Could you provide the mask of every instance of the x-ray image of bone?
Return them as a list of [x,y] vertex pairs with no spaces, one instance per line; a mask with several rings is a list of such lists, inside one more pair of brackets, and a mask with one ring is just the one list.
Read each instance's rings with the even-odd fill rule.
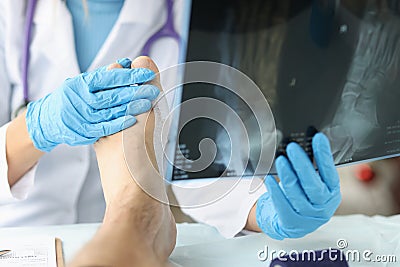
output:
[[[240,92],[231,93],[219,86],[215,86],[213,95],[227,104],[235,111],[235,114],[226,114],[223,124],[231,126],[236,125],[235,130],[227,133],[222,129],[216,132],[215,141],[218,147],[219,152],[216,157],[214,163],[226,166],[226,172],[236,176],[241,174],[250,175],[259,173],[264,174],[268,172],[271,164],[271,157],[274,157],[276,142],[282,140],[282,134],[275,129],[275,123],[271,112],[269,117],[266,113],[266,108],[268,104],[265,98],[261,97],[262,93],[257,87],[245,88],[246,99],[242,99]],[[232,84],[232,88],[241,82],[228,71],[221,70],[219,74],[220,83],[225,84]],[[238,154],[232,154],[232,146],[236,146],[240,149]],[[240,118],[244,127],[238,127],[236,115]],[[245,101],[251,101],[251,105],[255,110],[251,110]],[[248,142],[248,146],[243,145]]]
[[[332,151],[334,154],[336,163],[350,160],[354,153],[367,149],[372,146],[375,133],[379,127],[379,122],[377,116],[377,106],[378,96],[385,90],[391,90],[388,85],[392,83],[398,78],[400,58],[400,17],[395,15],[388,9],[382,5],[385,1],[368,1],[367,10],[360,26],[359,37],[347,78],[341,97],[341,101],[338,107],[333,120],[330,124],[323,129],[333,143]],[[377,9],[384,9],[379,12]],[[377,6],[379,2],[381,6]]]
[[251,74],[251,77],[256,84],[262,87],[263,92],[268,101],[271,106],[275,105],[277,90],[278,71],[282,47],[285,39],[287,27],[286,23],[278,23],[288,19],[291,2],[290,0],[272,1],[254,0],[250,2],[240,1],[237,3],[240,7],[240,12],[229,10],[225,16],[224,28],[221,32],[217,42],[221,62],[231,66],[240,70],[245,70],[247,74]]
[[[224,23],[225,29],[221,32],[217,42],[220,55],[221,62],[229,65],[240,70],[244,69],[249,73],[254,73],[252,78],[255,83],[263,86],[264,93],[269,105],[274,105],[275,101],[280,53],[286,30],[284,23],[270,28],[260,27],[255,33],[251,29],[255,20],[258,25],[267,25],[282,18],[288,16],[290,1],[282,1],[276,6],[271,3],[259,1],[263,5],[250,5],[244,2],[240,12],[241,16],[237,17],[232,13],[227,15]],[[236,173],[245,168],[248,175],[256,172],[265,174],[268,170],[257,170],[257,166],[270,166],[268,156],[260,158],[261,146],[266,153],[274,153],[273,146],[281,141],[283,135],[279,130],[275,131],[273,122],[257,122],[254,116],[243,101],[236,97],[228,96],[221,88],[215,87],[214,93],[217,98],[222,99],[235,110],[244,123],[247,133],[241,132],[239,129],[233,133],[229,133],[232,145],[239,145],[241,149],[240,155],[232,155],[229,171]],[[229,161],[231,146],[226,135],[222,131],[215,136],[220,152],[215,159],[215,163],[226,165]],[[261,135],[258,123],[266,123],[268,131]],[[251,100],[257,106],[263,106],[265,99],[255,98]],[[227,73],[220,73],[221,80],[231,79]],[[234,118],[227,116],[225,122],[228,126],[233,122]],[[248,138],[250,147],[242,146],[243,138]],[[248,158],[246,149],[250,149],[250,160],[247,166]],[[257,8],[264,8],[261,13]],[[240,37],[231,34],[244,35]],[[256,19],[254,14],[258,14]]]

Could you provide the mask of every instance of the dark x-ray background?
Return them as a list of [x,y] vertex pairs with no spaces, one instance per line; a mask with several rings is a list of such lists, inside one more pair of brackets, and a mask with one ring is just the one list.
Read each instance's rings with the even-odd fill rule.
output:
[[[318,131],[324,132],[330,139],[336,165],[400,154],[400,77],[399,73],[400,57],[400,3],[396,0],[365,0],[313,0],[193,0],[187,54],[187,61],[205,60],[223,63],[236,68],[250,77],[263,92],[273,112],[278,134],[278,146],[276,155],[283,153],[288,142],[296,141],[312,156],[310,145],[311,138]],[[185,125],[179,135],[177,145],[184,157],[176,157],[173,179],[203,178],[238,175],[234,169],[225,169],[230,156],[229,151],[232,145],[240,146],[240,136],[231,140],[221,125],[209,119],[199,118]],[[232,92],[214,85],[197,83],[183,86],[182,101],[202,96],[215,98],[225,102],[237,111],[251,135],[252,150],[249,162],[245,162],[246,175],[265,175],[254,173],[254,167],[258,160],[257,142],[261,142],[258,124],[247,105]],[[217,146],[217,155],[215,161],[203,171],[191,172],[187,159],[197,159],[200,155],[198,148],[199,141],[207,137],[214,139]]]

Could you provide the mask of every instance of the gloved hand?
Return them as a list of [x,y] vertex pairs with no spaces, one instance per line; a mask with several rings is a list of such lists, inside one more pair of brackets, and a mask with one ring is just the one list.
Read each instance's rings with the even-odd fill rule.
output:
[[37,149],[48,152],[52,150],[56,145],[63,143],[70,146],[92,144],[102,137],[113,134],[131,126],[136,122],[134,115],[146,112],[151,109],[151,102],[159,95],[159,89],[152,85],[130,86],[136,84],[141,84],[152,80],[155,76],[154,72],[145,68],[131,69],[118,69],[106,70],[105,66],[94,71],[81,74],[73,78],[68,79],[57,89],[52,93],[41,99],[30,103],[27,108],[26,119],[29,135]]
[[302,148],[297,143],[290,143],[287,147],[287,153],[288,159],[283,156],[279,156],[276,160],[276,166],[280,182],[278,183],[273,176],[267,176],[265,182],[268,192],[264,193],[258,200],[256,208],[256,217],[257,223],[263,232],[275,239],[281,240],[285,238],[299,238],[315,230],[328,221],[333,215],[340,203],[341,199],[339,179],[332,157],[329,142],[324,134],[319,133],[314,136],[312,141],[312,145],[314,156],[319,172],[316,172],[309,158]]

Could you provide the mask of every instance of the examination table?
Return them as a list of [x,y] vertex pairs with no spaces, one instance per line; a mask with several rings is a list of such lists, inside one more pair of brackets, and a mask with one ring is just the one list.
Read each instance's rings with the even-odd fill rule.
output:
[[[400,266],[400,215],[385,217],[380,216],[370,217],[359,215],[351,215],[347,216],[335,216],[325,225],[313,233],[299,239],[293,239],[280,241],[274,240],[262,234],[254,234],[228,239],[222,237],[215,228],[200,224],[177,224],[178,234],[176,247],[170,260],[179,266],[260,266],[269,266],[270,258],[262,262],[259,258],[265,259],[265,254],[259,252],[263,250],[268,251],[269,255],[272,251],[278,251],[282,250],[288,252],[295,250],[300,252],[307,249],[323,249],[343,247],[342,251],[360,251],[360,261],[355,256],[350,258],[349,266]],[[68,262],[85,242],[92,237],[99,225],[95,224],[79,224],[75,225],[13,228],[0,228],[0,238],[37,236],[42,235],[49,235],[58,237],[62,239],[65,260]],[[362,259],[364,251],[368,251],[369,262]],[[373,262],[374,259],[385,259],[393,262]]]

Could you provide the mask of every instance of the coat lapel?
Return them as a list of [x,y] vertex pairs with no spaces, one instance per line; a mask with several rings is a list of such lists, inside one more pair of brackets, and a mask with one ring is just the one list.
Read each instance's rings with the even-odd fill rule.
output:
[[30,47],[31,51],[31,57],[29,69],[32,72],[38,70],[46,70],[46,75],[30,75],[30,82],[32,89],[33,97],[42,97],[42,94],[35,95],[34,92],[43,92],[43,89],[48,90],[45,94],[50,92],[62,83],[66,78],[75,76],[80,73],[75,51],[73,27],[71,16],[66,6],[64,1],[56,0],[39,0],[37,6],[33,22],[33,36]]

